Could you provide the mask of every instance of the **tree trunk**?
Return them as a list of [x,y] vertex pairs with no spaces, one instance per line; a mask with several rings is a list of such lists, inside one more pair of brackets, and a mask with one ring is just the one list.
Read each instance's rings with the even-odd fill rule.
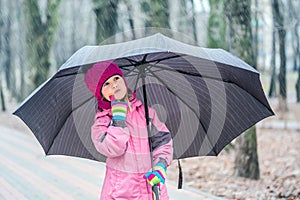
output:
[[278,76],[279,82],[279,89],[280,93],[279,98],[280,96],[279,103],[279,107],[282,113],[285,113],[287,110],[287,101],[286,103],[287,96],[286,77],[286,64],[285,45],[285,39],[286,31],[282,29],[283,30],[279,30],[279,43],[280,61],[280,65],[279,78]]
[[28,84],[25,83],[25,77],[27,77],[28,73],[27,67],[25,63],[26,63],[25,53],[23,52],[26,52],[25,43],[26,39],[25,37],[24,30],[26,30],[26,26],[24,18],[24,13],[22,9],[22,6],[19,6],[16,11],[17,13],[17,17],[16,17],[18,24],[17,34],[20,36],[18,36],[18,40],[19,48],[17,53],[18,55],[18,60],[20,64],[20,70],[19,75],[20,73],[19,79],[20,77],[20,83],[19,81],[16,97],[18,102],[22,101],[25,97],[29,95],[29,91]]
[[207,38],[208,36],[207,46],[210,48],[220,48],[227,49],[226,46],[226,21],[224,15],[224,0],[209,0],[210,8],[210,14],[208,22],[208,26],[207,31],[208,31]]
[[177,17],[179,21],[178,26],[178,31],[180,32],[188,35],[189,33],[189,28],[187,28],[191,25],[190,24],[187,18],[189,12],[188,12],[187,8],[187,4],[186,0],[179,0],[179,15]]
[[[71,42],[72,40],[71,47],[72,51],[75,52],[78,50],[76,35],[76,31],[72,31],[71,34]],[[76,18],[77,14],[76,12],[72,12],[72,16],[71,14],[72,18],[71,18],[72,20],[72,30],[76,30]],[[76,5],[75,3],[71,3],[71,6],[72,10],[76,10]]]
[[[5,105],[4,97],[3,93],[2,82],[2,66],[0,66],[0,97],[1,107],[2,111],[5,111],[6,110]],[[2,8],[2,0],[0,0],[0,48],[2,48],[2,39],[1,35],[2,35],[3,26],[4,22],[3,24]],[[0,63],[2,63],[2,60],[0,60]],[[0,58],[2,58],[1,56]]]
[[94,11],[96,15],[97,26],[96,29],[96,41],[99,45],[100,43],[105,44],[111,42],[113,43],[115,41],[104,41],[106,40],[110,37],[114,36],[117,32],[118,26],[118,12],[117,14],[118,4],[119,0],[109,0],[105,1],[93,0],[94,4]]
[[274,27],[273,26],[272,39],[272,53],[271,62],[272,72],[270,82],[269,94],[268,95],[269,97],[273,97],[277,96],[276,87],[276,77],[277,79],[276,70],[276,36]]
[[279,81],[279,109],[281,113],[285,113],[287,110],[287,105],[286,100],[287,96],[286,91],[286,63],[285,44],[285,40],[286,32],[284,28],[284,22],[283,11],[279,9],[283,7],[279,5],[279,1],[277,0],[272,0],[272,6],[273,16],[275,27],[278,32],[279,39],[279,43],[280,63],[280,67],[278,79]]
[[294,71],[297,71],[300,66],[300,42],[299,33],[298,29],[299,31],[299,26],[300,22],[298,20],[295,25],[294,30],[295,40],[294,38],[295,44],[295,56]]
[[[197,32],[193,30],[194,25],[191,26],[192,22],[192,19],[188,19],[191,18],[186,16],[191,16],[187,13],[191,13],[190,10],[187,10],[189,1],[183,0],[173,0],[169,5],[169,15],[170,21],[169,21],[171,29],[175,34],[173,35],[179,34],[177,33],[182,34],[181,41],[184,42],[191,44],[196,44],[196,43],[191,33],[195,33]],[[192,36],[190,37],[186,37],[187,35]]]
[[14,31],[13,28],[13,24],[15,20],[15,15],[14,0],[11,0],[7,2],[7,8],[8,12],[7,17],[7,30],[5,34],[6,47],[4,48],[6,53],[6,60],[4,64],[7,71],[6,70],[7,87],[12,95],[12,96],[16,96],[18,93],[16,87],[16,72],[14,64],[15,54],[14,46],[13,41],[13,35]]
[[236,153],[237,155],[235,161],[235,173],[237,176],[249,178],[254,179],[259,179],[260,175],[259,172],[259,168],[257,152],[257,148],[256,127],[254,126],[249,129],[240,137],[238,137],[236,145],[236,149],[237,149]]
[[145,24],[145,35],[148,35],[153,34],[159,32],[163,33],[169,36],[170,37],[172,37],[172,30],[170,29],[169,16],[169,1],[167,0],[152,0],[146,1],[148,0],[142,0],[140,4],[142,12],[144,13],[146,17]]
[[293,51],[293,71],[296,72],[297,72],[298,65],[297,50],[299,47],[299,39],[297,33],[298,35],[298,26],[299,20],[297,20],[297,14],[296,10],[298,6],[293,4],[292,0],[288,0],[288,10],[289,10],[288,14],[288,18],[293,20],[296,19],[295,25],[294,26],[291,30],[291,40],[292,46],[291,44]]
[[[299,102],[300,102],[300,48],[299,31],[299,23],[300,25],[299,19],[298,19],[293,30],[294,34],[294,40],[293,38],[295,51],[294,62],[294,71],[296,71],[298,72],[298,76],[295,87],[296,91],[296,101]],[[289,0],[290,9],[292,10],[293,16],[293,17],[297,19],[297,11],[298,11],[300,7],[299,5],[294,3],[294,4]]]
[[133,15],[132,2],[128,0],[124,0],[125,3],[127,8],[128,16],[129,23],[131,30],[132,35],[132,39],[136,39],[135,31],[134,22]]
[[298,67],[298,78],[296,84],[296,94],[297,102],[300,102],[300,67]]
[[[258,45],[259,47],[258,42],[259,44],[258,37],[259,24],[258,13],[258,0],[254,0],[254,7],[255,5],[254,16],[255,28],[253,32],[253,44],[254,54],[254,58],[256,58],[257,60],[258,54]],[[264,69],[264,66],[263,67]]]
[[[12,32],[11,21],[10,11],[9,13],[10,6],[7,6],[8,13],[5,13],[4,22],[5,26],[4,27],[4,33],[3,48],[5,56],[3,57],[5,58],[3,68],[4,66],[4,70],[6,85],[7,89],[10,90],[12,89],[12,83],[11,85],[12,78],[11,80],[12,71],[12,67],[11,63],[12,59],[11,46],[11,36]],[[12,2],[10,1],[7,3],[9,4]]]
[[145,17],[144,25],[145,29],[144,35],[147,35],[149,30],[151,26],[150,17],[151,19],[150,14],[150,10],[151,12],[149,1],[145,0],[144,0],[140,1],[141,12],[142,11],[144,13]]
[[4,95],[2,84],[2,79],[0,79],[0,95],[1,107],[3,112],[6,111],[6,107]]
[[29,54],[28,58],[30,59],[30,66],[33,66],[33,75],[32,73],[34,87],[37,87],[43,83],[48,78],[49,74],[49,70],[51,65],[50,58],[50,53],[51,47],[53,43],[54,36],[56,32],[58,23],[58,15],[60,0],[47,0],[46,17],[46,21],[43,23],[41,13],[38,4],[38,0],[29,0],[24,2],[26,10],[26,15],[28,27],[28,32],[26,36],[28,45],[27,50]]
[[191,0],[192,10],[192,20],[193,34],[193,38],[195,42],[195,45],[199,44],[198,43],[197,33],[196,22],[196,18],[195,9],[194,0]]
[[151,0],[150,3],[150,18],[151,18],[150,22],[150,26],[153,27],[161,28],[170,29],[169,20],[169,7],[168,0]]
[[[226,14],[230,22],[229,26],[231,45],[230,51],[251,65],[256,67],[256,60],[254,57],[252,42],[251,19],[251,0],[237,0],[235,1],[226,1],[225,8]],[[238,176],[254,179],[259,179],[260,175],[257,151],[256,130],[256,126],[254,126],[237,138],[237,152],[235,162],[235,174]]]

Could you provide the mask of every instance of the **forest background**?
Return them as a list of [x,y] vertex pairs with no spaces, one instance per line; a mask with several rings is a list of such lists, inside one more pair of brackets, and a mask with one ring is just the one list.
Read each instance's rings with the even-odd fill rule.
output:
[[[292,108],[297,107],[300,97],[300,43],[299,39],[300,5],[297,0],[167,0],[109,0],[105,1],[85,0],[0,0],[0,96],[1,108],[4,113],[7,109],[7,105],[14,103],[18,104],[23,100],[36,88],[53,75],[62,64],[77,50],[86,45],[99,45],[126,41],[139,38],[159,32],[173,38],[189,44],[212,48],[223,48],[238,56],[257,69],[261,74],[265,91],[279,120],[285,119],[290,111],[289,102],[295,103]],[[258,157],[256,132],[259,128],[255,126],[244,133],[230,148],[235,152],[233,162],[233,174],[238,177],[242,177],[253,180],[259,180],[261,176]],[[299,196],[298,189],[291,189],[284,196]],[[195,169],[199,169],[200,165],[196,165]],[[283,195],[280,191],[277,196]]]

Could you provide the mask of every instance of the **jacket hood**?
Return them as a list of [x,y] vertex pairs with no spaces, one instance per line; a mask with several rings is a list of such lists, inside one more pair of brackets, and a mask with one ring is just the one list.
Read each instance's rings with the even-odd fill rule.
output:
[[86,86],[93,94],[97,99],[98,101],[98,106],[103,109],[108,109],[112,106],[110,106],[110,102],[104,99],[101,93],[101,91],[102,87],[106,80],[115,75],[120,75],[124,80],[127,87],[127,83],[123,73],[117,64],[116,64],[112,61],[102,61],[104,62],[99,62],[94,64],[90,69],[88,69],[85,75],[84,80]]

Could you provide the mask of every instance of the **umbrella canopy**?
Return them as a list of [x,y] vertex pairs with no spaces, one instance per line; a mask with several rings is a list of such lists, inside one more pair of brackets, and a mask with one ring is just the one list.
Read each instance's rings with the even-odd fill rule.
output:
[[165,122],[172,135],[174,151],[174,158],[183,158],[196,156],[217,155],[229,143],[244,131],[259,121],[274,114],[268,103],[263,91],[258,72],[252,67],[237,57],[221,49],[211,49],[192,46],[167,37],[161,34],[156,34],[151,36],[127,42],[100,46],[85,46],[72,55],[60,68],[58,72],[30,95],[14,113],[22,119],[32,131],[42,146],[47,155],[69,155],[101,161],[105,161],[105,157],[98,153],[94,147],[90,137],[90,131],[97,108],[97,101],[86,87],[83,80],[86,71],[96,62],[111,60],[118,64],[125,76],[129,87],[136,92],[138,98],[145,102],[143,90],[147,92],[146,96],[148,105],[156,110],[160,119]]

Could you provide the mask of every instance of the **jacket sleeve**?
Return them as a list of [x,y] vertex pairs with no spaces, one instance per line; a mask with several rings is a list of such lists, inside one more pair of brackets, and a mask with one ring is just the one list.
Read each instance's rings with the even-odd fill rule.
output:
[[127,148],[127,146],[130,135],[127,127],[123,128],[120,127],[110,126],[111,118],[107,115],[101,116],[98,111],[95,117],[95,121],[91,129],[91,137],[94,145],[97,151],[102,154],[109,158],[117,157],[122,155],[126,152]]
[[173,141],[170,132],[164,123],[161,122],[157,116],[155,110],[151,109],[149,110],[150,114],[151,122],[151,135],[150,140],[152,144],[153,154],[154,164],[157,164],[158,162],[162,162],[167,166],[171,165],[173,158]]

